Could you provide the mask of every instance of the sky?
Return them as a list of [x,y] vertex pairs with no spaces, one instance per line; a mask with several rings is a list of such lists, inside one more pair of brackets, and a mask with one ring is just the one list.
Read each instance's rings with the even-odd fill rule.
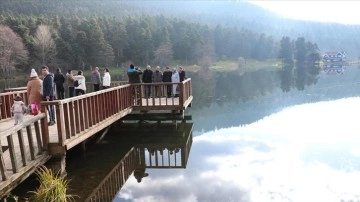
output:
[[298,1],[264,1],[266,0],[259,1],[255,1],[251,0],[250,2],[260,6],[276,13],[284,17],[289,18],[303,20],[315,21],[322,22],[332,22],[344,24],[360,24],[360,12],[358,12],[360,5],[360,1],[312,1],[308,0]]
[[197,135],[193,139],[191,151],[186,169],[147,169],[149,176],[143,179],[142,183],[138,183],[132,175],[113,202],[195,202],[206,201],[247,202],[321,202],[358,201],[359,197],[360,175],[360,150],[358,146],[360,142],[360,137],[358,133],[358,121],[360,116],[359,97],[299,105],[286,108],[279,112],[265,117],[259,121],[237,127],[223,128]]

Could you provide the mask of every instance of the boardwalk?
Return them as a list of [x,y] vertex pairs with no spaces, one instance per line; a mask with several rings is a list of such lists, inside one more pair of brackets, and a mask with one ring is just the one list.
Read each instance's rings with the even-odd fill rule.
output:
[[[0,156],[0,169],[1,173],[0,190],[0,197],[5,195],[19,183],[36,170],[39,165],[43,165],[46,161],[52,157],[66,155],[66,151],[77,145],[110,125],[121,118],[136,111],[166,111],[170,114],[176,113],[182,115],[184,110],[191,105],[192,100],[191,79],[188,79],[182,82],[170,85],[178,85],[178,97],[164,97],[162,93],[145,98],[142,92],[145,84],[139,84],[131,85],[127,84],[75,97],[62,100],[49,101],[41,103],[41,112],[46,112],[48,106],[53,105],[55,109],[56,119],[56,124],[52,126],[47,125],[48,120],[47,113],[41,113],[36,116],[26,115],[23,124],[14,126],[10,109],[14,97],[17,95],[27,98],[26,91],[20,88],[12,92],[1,93],[0,139],[1,143]],[[163,92],[170,84],[158,83],[146,85],[151,87],[153,93],[158,88]]]

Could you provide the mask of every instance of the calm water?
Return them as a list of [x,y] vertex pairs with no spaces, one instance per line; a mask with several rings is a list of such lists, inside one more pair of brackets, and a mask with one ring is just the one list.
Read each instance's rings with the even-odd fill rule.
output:
[[[301,92],[291,85],[290,91],[285,93],[281,90],[282,83],[279,78],[279,73],[271,71],[258,71],[244,74],[240,72],[216,73],[201,72],[191,75],[195,99],[192,108],[186,112],[192,116],[193,127],[191,151],[187,159],[186,168],[162,169],[145,169],[149,176],[142,179],[140,184],[132,174],[112,201],[119,202],[198,202],[265,202],[270,201],[317,202],[321,201],[332,202],[347,202],[360,201],[360,124],[360,68],[353,66],[326,72],[321,71]],[[67,163],[68,176],[72,179],[71,184],[74,192],[85,196],[91,193],[100,181],[132,146],[121,134],[130,135],[140,133],[136,131],[129,132],[119,131],[107,135],[102,143],[88,147],[87,154],[83,155],[75,149],[69,152]],[[157,134],[155,130],[149,129],[149,135]]]
[[169,201],[233,201],[256,202],[277,201],[314,202],[325,201],[329,202],[360,201],[360,146],[359,124],[360,116],[360,70],[356,67],[347,67],[342,74],[320,72],[319,79],[315,85],[306,86],[304,91],[298,91],[294,89],[287,93],[283,93],[276,86],[276,82],[271,79],[267,80],[267,88],[252,89],[248,94],[257,94],[256,98],[242,99],[241,95],[236,100],[230,100],[231,92],[239,89],[238,82],[234,80],[215,81],[224,88],[215,91],[209,99],[214,102],[202,106],[198,102],[191,111],[193,117],[195,128],[192,148],[186,170],[148,170],[150,176],[144,179],[139,185],[132,176],[118,194],[113,201],[152,201],[156,202]]

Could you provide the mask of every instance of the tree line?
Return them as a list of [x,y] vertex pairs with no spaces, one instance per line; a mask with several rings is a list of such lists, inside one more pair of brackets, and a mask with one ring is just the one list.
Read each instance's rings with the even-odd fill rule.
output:
[[[22,69],[46,64],[52,67],[64,67],[86,68],[92,66],[122,66],[131,62],[141,65],[153,63],[160,66],[167,65],[174,60],[181,61],[187,64],[197,64],[201,66],[209,66],[214,61],[220,59],[236,60],[240,57],[264,60],[274,57],[277,49],[277,43],[269,36],[252,32],[251,30],[223,27],[219,25],[214,28],[196,23],[191,23],[175,18],[167,18],[161,15],[157,16],[146,15],[117,17],[105,17],[93,16],[89,18],[81,18],[77,16],[60,17],[56,16],[52,17],[21,16],[4,14],[0,16],[0,24],[3,25],[2,29],[8,27],[18,36],[17,40],[23,43],[28,54],[28,60],[24,60],[17,64],[18,68]],[[4,53],[4,48],[0,50]]]
[[304,37],[299,37],[295,40],[293,40],[289,37],[284,36],[281,40],[280,43],[279,58],[282,62],[282,67],[280,71],[281,84],[281,88],[284,92],[288,92],[293,87],[299,90],[304,90],[305,86],[316,84],[321,69],[319,63],[321,56],[317,44],[313,43],[309,41],[306,41]]

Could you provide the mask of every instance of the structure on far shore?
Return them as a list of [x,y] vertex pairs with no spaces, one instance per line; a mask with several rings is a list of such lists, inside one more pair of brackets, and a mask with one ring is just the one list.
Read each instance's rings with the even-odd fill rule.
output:
[[338,52],[326,52],[323,56],[323,61],[326,62],[345,62],[346,60],[346,53],[344,51],[340,51]]

